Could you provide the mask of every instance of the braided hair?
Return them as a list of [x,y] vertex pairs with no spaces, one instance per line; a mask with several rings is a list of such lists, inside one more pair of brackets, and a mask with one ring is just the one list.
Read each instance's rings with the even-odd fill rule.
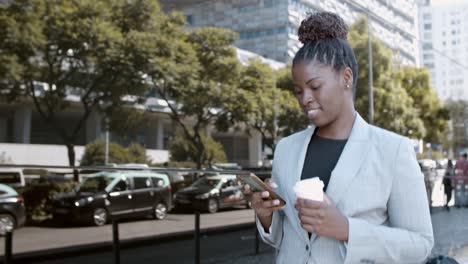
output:
[[337,72],[348,66],[353,71],[353,97],[356,92],[357,75],[358,67],[354,53],[347,40],[348,31],[348,27],[340,16],[330,12],[318,12],[310,15],[302,21],[298,30],[299,40],[303,45],[296,54],[293,60],[293,67],[300,63],[304,63],[316,62],[333,67]]

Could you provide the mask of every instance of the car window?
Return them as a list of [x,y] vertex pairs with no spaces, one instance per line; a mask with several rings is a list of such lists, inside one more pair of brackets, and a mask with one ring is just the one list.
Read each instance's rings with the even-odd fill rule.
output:
[[0,172],[0,183],[10,184],[15,183],[19,183],[21,182],[21,178],[20,173],[16,172]]
[[124,191],[129,190],[129,185],[127,180],[126,179],[122,179],[117,182],[117,183],[114,187],[112,191]]
[[151,188],[151,182],[148,177],[134,177],[133,179],[134,185],[134,189],[140,189]]
[[104,176],[98,176],[96,177],[92,177],[88,178],[81,183],[80,186],[79,190],[82,192],[100,192],[105,191],[106,186],[112,182],[113,178]]
[[158,182],[162,181],[164,185],[164,180],[158,177],[151,177],[152,183],[153,181],[153,186],[156,187],[158,186]]
[[5,191],[1,190],[0,190],[0,196],[5,196],[9,194]]
[[193,186],[198,187],[211,187],[213,188],[217,186],[220,181],[221,180],[216,179],[206,178],[200,178],[192,184]]

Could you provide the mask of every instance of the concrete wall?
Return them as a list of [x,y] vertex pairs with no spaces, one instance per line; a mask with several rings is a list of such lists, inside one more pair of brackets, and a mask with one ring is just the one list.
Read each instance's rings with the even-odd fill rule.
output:
[[[14,164],[48,165],[55,166],[67,166],[69,165],[66,147],[61,145],[24,144],[20,144],[0,143],[0,154],[5,153],[5,156],[10,158]],[[147,155],[155,162],[161,163],[169,160],[169,153],[165,150],[147,150]],[[75,146],[75,156],[76,154],[75,164],[79,165],[80,160],[84,152],[84,146]]]

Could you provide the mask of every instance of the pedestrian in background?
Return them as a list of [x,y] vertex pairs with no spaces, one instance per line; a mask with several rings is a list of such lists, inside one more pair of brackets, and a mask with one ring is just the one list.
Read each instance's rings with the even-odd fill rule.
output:
[[449,159],[447,165],[446,171],[443,180],[444,191],[446,200],[445,207],[448,212],[450,209],[448,205],[452,197],[452,194],[454,183],[453,177],[455,176],[455,169],[453,165],[453,163],[451,159]]
[[458,176],[467,176],[468,167],[468,163],[467,158],[468,157],[467,153],[463,153],[463,155],[459,157],[459,158],[456,163],[455,168],[455,174]]
[[[355,111],[354,102],[358,72],[355,56],[347,40],[348,29],[342,18],[331,12],[318,12],[310,15],[301,24],[298,31],[299,39],[303,44],[293,59],[292,70],[295,92],[298,102],[311,122],[309,128],[280,140],[275,150],[271,185],[286,202],[284,207],[279,207],[279,200],[268,200],[269,192],[253,192],[250,199],[257,216],[257,226],[262,239],[277,250],[276,263],[317,263],[321,264],[356,263],[421,263],[430,255],[434,240],[423,176],[418,165],[413,147],[409,139],[370,125]],[[324,201],[297,199],[293,190],[295,182],[316,176],[325,184]],[[245,191],[248,195],[250,191],[247,186]]]

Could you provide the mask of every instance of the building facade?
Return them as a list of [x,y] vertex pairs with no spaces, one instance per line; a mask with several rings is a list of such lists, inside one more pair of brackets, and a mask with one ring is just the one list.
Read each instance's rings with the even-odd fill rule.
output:
[[338,13],[348,24],[352,24],[363,15],[369,15],[371,22],[371,30],[380,40],[397,53],[402,65],[419,66],[419,54],[417,18],[417,6],[415,0],[325,0],[178,0],[161,0],[163,7],[168,10],[177,9],[183,12],[190,27],[212,26],[228,28],[239,33],[239,39],[235,46],[254,52],[268,58],[284,62],[290,61],[301,45],[298,40],[297,31],[301,21],[305,18],[308,13],[320,10],[324,10]]
[[421,60],[424,66],[429,69],[433,86],[442,100],[446,100],[450,99],[455,100],[468,100],[468,30],[468,1],[435,1],[425,0],[420,2],[419,12],[421,48]]

